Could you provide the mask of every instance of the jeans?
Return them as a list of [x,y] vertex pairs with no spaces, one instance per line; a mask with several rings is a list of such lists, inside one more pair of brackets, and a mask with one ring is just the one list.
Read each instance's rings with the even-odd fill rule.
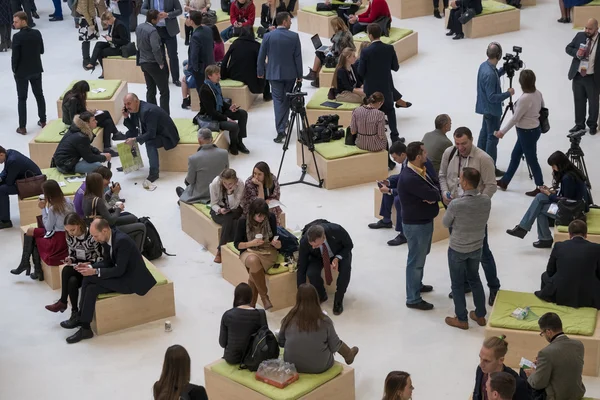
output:
[[395,231],[402,233],[402,228],[401,205],[398,196],[393,196],[384,194],[382,198],[380,209],[380,214],[383,218],[383,222],[387,223],[391,222],[392,207],[396,207],[396,216]]
[[79,160],[76,165],[74,169],[75,173],[82,174],[87,174],[92,172],[97,168],[103,165],[99,162],[89,163],[83,160]]
[[9,195],[14,195],[18,194],[16,186],[1,184],[0,187],[0,221],[4,222],[5,221],[10,221],[10,202]]
[[455,313],[458,319],[463,322],[468,321],[465,294],[465,278],[472,290],[475,307],[475,313],[477,317],[485,317],[486,313],[485,300],[485,295],[479,275],[479,266],[481,254],[481,249],[467,253],[460,253],[448,247],[448,260],[454,306],[455,306]]
[[[179,63],[177,49],[177,37],[169,35],[166,27],[162,27],[158,26],[156,28],[158,32],[161,39],[162,43],[166,47],[169,59],[169,66],[171,70],[171,75],[173,82],[179,81],[180,72],[179,71]],[[168,80],[168,73],[167,75],[167,82]]]
[[433,221],[426,224],[403,224],[403,232],[407,240],[408,248],[408,255],[406,271],[406,288],[407,304],[416,304],[422,301],[420,293],[426,258],[430,250],[433,232]]
[[494,132],[500,129],[500,117],[495,116],[488,114],[484,114],[483,117],[482,128],[481,128],[478,140],[477,147],[485,151],[493,160],[496,165],[497,153],[497,147],[499,139],[495,136],[494,137]]
[[149,176],[159,176],[159,161],[158,148],[163,147],[162,139],[158,136],[152,140],[152,143],[148,142],[145,143],[146,150],[149,161]]
[[231,37],[233,37],[234,32],[234,28],[233,25],[230,25],[222,31],[220,33],[221,37],[223,40],[223,42],[227,42]]
[[54,8],[54,17],[57,18],[63,18],[62,7],[62,1],[60,0],[52,0]]
[[25,128],[27,123],[27,103],[29,84],[30,84],[37,103],[39,120],[45,123],[46,121],[46,106],[42,88],[42,75],[40,73],[24,77],[15,77],[17,91],[18,101],[19,128]]
[[295,82],[294,80],[274,80],[270,81],[272,93],[274,109],[276,129],[278,135],[281,134],[285,134],[288,121],[290,105],[289,100],[286,94],[292,92]]
[[548,218],[555,218],[555,215],[547,213],[551,203],[551,202],[548,196],[542,193],[538,193],[532,202],[519,224],[520,227],[528,231],[530,231],[535,220],[537,220],[537,224],[538,240],[552,240],[552,236],[550,230]]
[[168,69],[165,62],[165,66],[161,69],[157,63],[142,63],[140,66],[144,74],[147,90],[146,98],[147,102],[155,105],[157,104],[156,100],[157,86],[160,93],[160,107],[168,114],[170,114],[170,96],[168,80]]
[[520,163],[522,155],[525,155],[525,159],[531,170],[536,186],[543,186],[543,175],[537,157],[537,142],[541,135],[541,131],[540,127],[532,129],[522,129],[517,127],[517,140],[512,151],[509,167],[500,181],[506,184],[509,184]]

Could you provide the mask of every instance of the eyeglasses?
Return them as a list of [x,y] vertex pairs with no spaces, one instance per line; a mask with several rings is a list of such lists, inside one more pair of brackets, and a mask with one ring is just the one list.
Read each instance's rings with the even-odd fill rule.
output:
[[542,330],[539,334],[540,338],[541,336],[542,338],[547,330],[545,329],[546,330]]

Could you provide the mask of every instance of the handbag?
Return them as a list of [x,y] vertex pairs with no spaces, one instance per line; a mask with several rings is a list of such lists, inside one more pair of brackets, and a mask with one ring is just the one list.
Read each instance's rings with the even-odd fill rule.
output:
[[351,146],[355,146],[357,135],[353,135],[352,136],[350,127],[348,127],[346,128],[345,139],[345,145]]
[[122,57],[127,58],[128,58],[137,54],[137,50],[135,44],[136,43],[131,42],[121,47],[121,53]]
[[[25,171],[25,178],[14,181],[17,189],[19,199],[22,200],[31,197],[38,196],[43,194],[42,185],[47,179],[46,175],[36,175],[31,171]],[[29,173],[32,176],[28,176]]]
[[218,121],[216,121],[212,120],[210,116],[202,114],[197,114],[194,118],[194,122],[201,128],[207,128],[211,130],[212,132],[216,132],[220,131],[220,126]]
[[335,88],[331,87],[328,92],[328,94],[327,96],[329,100],[335,100],[336,98],[336,92]]
[[542,107],[540,110],[539,115],[540,113],[539,119],[541,131],[541,133],[546,133],[550,130],[550,126],[548,118],[549,118],[549,112],[548,108]]
[[333,10],[333,6],[331,4],[321,3],[317,3],[316,7],[316,11],[319,12],[331,11]]
[[585,201],[582,199],[578,200],[574,200],[562,198],[557,202],[558,209],[556,213],[556,217],[555,224],[563,226],[568,226],[572,221],[577,219],[581,220],[586,221],[586,217],[585,213],[586,205]]

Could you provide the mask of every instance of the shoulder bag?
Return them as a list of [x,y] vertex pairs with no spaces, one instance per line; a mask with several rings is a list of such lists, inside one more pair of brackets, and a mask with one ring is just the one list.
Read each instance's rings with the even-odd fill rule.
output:
[[548,108],[542,107],[539,112],[540,116],[539,115],[540,128],[542,133],[546,133],[550,130],[550,126],[548,118],[549,118],[549,112]]
[[211,130],[212,132],[216,132],[220,131],[220,126],[218,121],[216,121],[212,120],[210,116],[208,115],[198,113],[194,118],[194,123],[200,127],[201,128],[207,128]]
[[122,57],[127,58],[128,58],[137,54],[137,50],[135,44],[136,43],[131,42],[121,47],[121,53]]
[[19,199],[22,200],[31,197],[38,196],[43,194],[42,185],[47,179],[46,175],[36,175],[31,171],[25,171],[25,178],[14,181],[17,189]]
[[586,205],[585,201],[583,199],[579,200],[574,200],[562,198],[557,202],[558,209],[556,213],[556,217],[555,222],[556,225],[567,226],[574,220],[580,219],[578,220],[586,221],[586,217],[585,213]]
[[99,215],[97,215],[97,204],[99,200],[99,198],[98,197],[94,197],[92,201],[92,210],[90,215],[85,217],[85,221],[87,226],[89,227],[94,220],[98,218],[103,218]]

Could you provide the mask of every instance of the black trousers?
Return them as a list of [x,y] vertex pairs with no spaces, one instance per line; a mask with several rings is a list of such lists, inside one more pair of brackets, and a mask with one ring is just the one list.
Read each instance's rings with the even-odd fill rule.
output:
[[11,25],[9,24],[0,24],[0,50],[5,49],[10,49],[11,47]]
[[171,70],[171,75],[173,82],[179,81],[180,72],[179,71],[179,63],[177,49],[177,36],[170,36],[167,31],[167,28],[158,26],[156,28],[158,32],[161,39],[162,43],[166,48],[168,54],[169,60],[169,66]]
[[205,72],[204,70],[200,71],[196,71],[192,69],[191,72],[193,76],[196,83],[196,90],[198,94],[198,95],[199,100],[201,95],[200,93],[201,91],[201,87],[205,80]]
[[35,5],[32,0],[11,0],[12,15],[13,14],[19,11],[24,11],[27,15],[29,23],[29,26],[32,26],[33,18],[31,14],[32,10],[36,10]]
[[27,103],[29,84],[30,84],[37,103],[38,111],[39,121],[46,123],[46,106],[42,88],[42,77],[41,73],[36,74],[25,77],[15,77],[18,100],[19,128],[25,128],[27,123]]
[[596,129],[599,113],[599,91],[594,82],[594,75],[587,75],[583,78],[578,72],[572,81],[572,87],[574,99],[575,113],[575,124],[581,127],[585,127],[586,123],[586,107],[589,103],[589,112],[587,120],[587,127]]
[[78,311],[79,297],[79,289],[82,285],[83,277],[80,273],[75,270],[73,266],[65,266],[62,271],[61,276],[61,281],[62,285],[61,290],[61,296],[60,301],[66,304],[68,299],[70,300],[73,313]]
[[122,53],[120,48],[112,48],[108,42],[97,42],[94,47],[90,61],[90,64],[93,65],[98,61],[102,67],[102,59],[111,56],[120,56]]
[[97,296],[100,294],[115,292],[123,294],[130,294],[134,292],[125,284],[123,280],[116,278],[103,279],[96,276],[88,276],[83,278],[81,290],[80,311],[80,321],[86,328],[91,323],[94,315]]
[[160,93],[160,107],[170,115],[170,108],[169,104],[170,100],[170,96],[168,78],[168,70],[166,63],[163,69],[156,63],[142,63],[140,66],[144,74],[146,84],[147,88],[146,101],[157,106],[156,96],[157,92],[157,86]]
[[[433,0],[434,11],[439,9],[439,0]],[[447,0],[443,0],[444,9],[447,9],[449,5],[449,1]]]
[[218,214],[212,210],[210,212],[212,218],[217,224],[221,225],[221,234],[219,244],[219,248],[224,245],[234,240],[234,234],[236,230],[238,220],[243,215],[243,210],[240,206],[237,209],[233,210],[226,214]]
[[229,132],[230,142],[230,150],[237,150],[238,144],[241,140],[247,136],[246,129],[248,115],[245,110],[240,109],[235,112],[228,110],[224,112],[225,116],[237,122],[225,121],[219,121],[219,128],[222,130],[226,130]]
[[[339,261],[338,267],[337,289],[336,287],[335,301],[342,301],[346,292],[348,286],[350,282],[351,274],[351,269],[352,255]],[[321,259],[311,258],[310,259],[307,269],[307,276],[310,282],[316,289],[319,295],[320,299],[324,299],[326,296],[326,292],[323,279],[321,275],[321,272],[323,268],[323,263]]]
[[365,23],[357,22],[355,23],[350,25],[350,29],[353,35],[355,35],[361,32],[366,32],[367,30],[368,23]]
[[95,118],[99,127],[103,128],[103,146],[105,149],[111,147],[111,140],[112,134],[118,133],[118,131],[114,123],[111,115],[109,111],[103,109],[103,113],[96,115]]
[[192,34],[193,32],[193,28],[190,26],[185,25],[184,27],[185,37],[185,45],[188,46],[189,46],[189,42]]
[[463,29],[462,25],[459,20],[462,11],[461,6],[461,0],[457,0],[456,3],[457,8],[450,10],[450,14],[449,16],[447,29],[451,31],[456,34],[463,34]]

